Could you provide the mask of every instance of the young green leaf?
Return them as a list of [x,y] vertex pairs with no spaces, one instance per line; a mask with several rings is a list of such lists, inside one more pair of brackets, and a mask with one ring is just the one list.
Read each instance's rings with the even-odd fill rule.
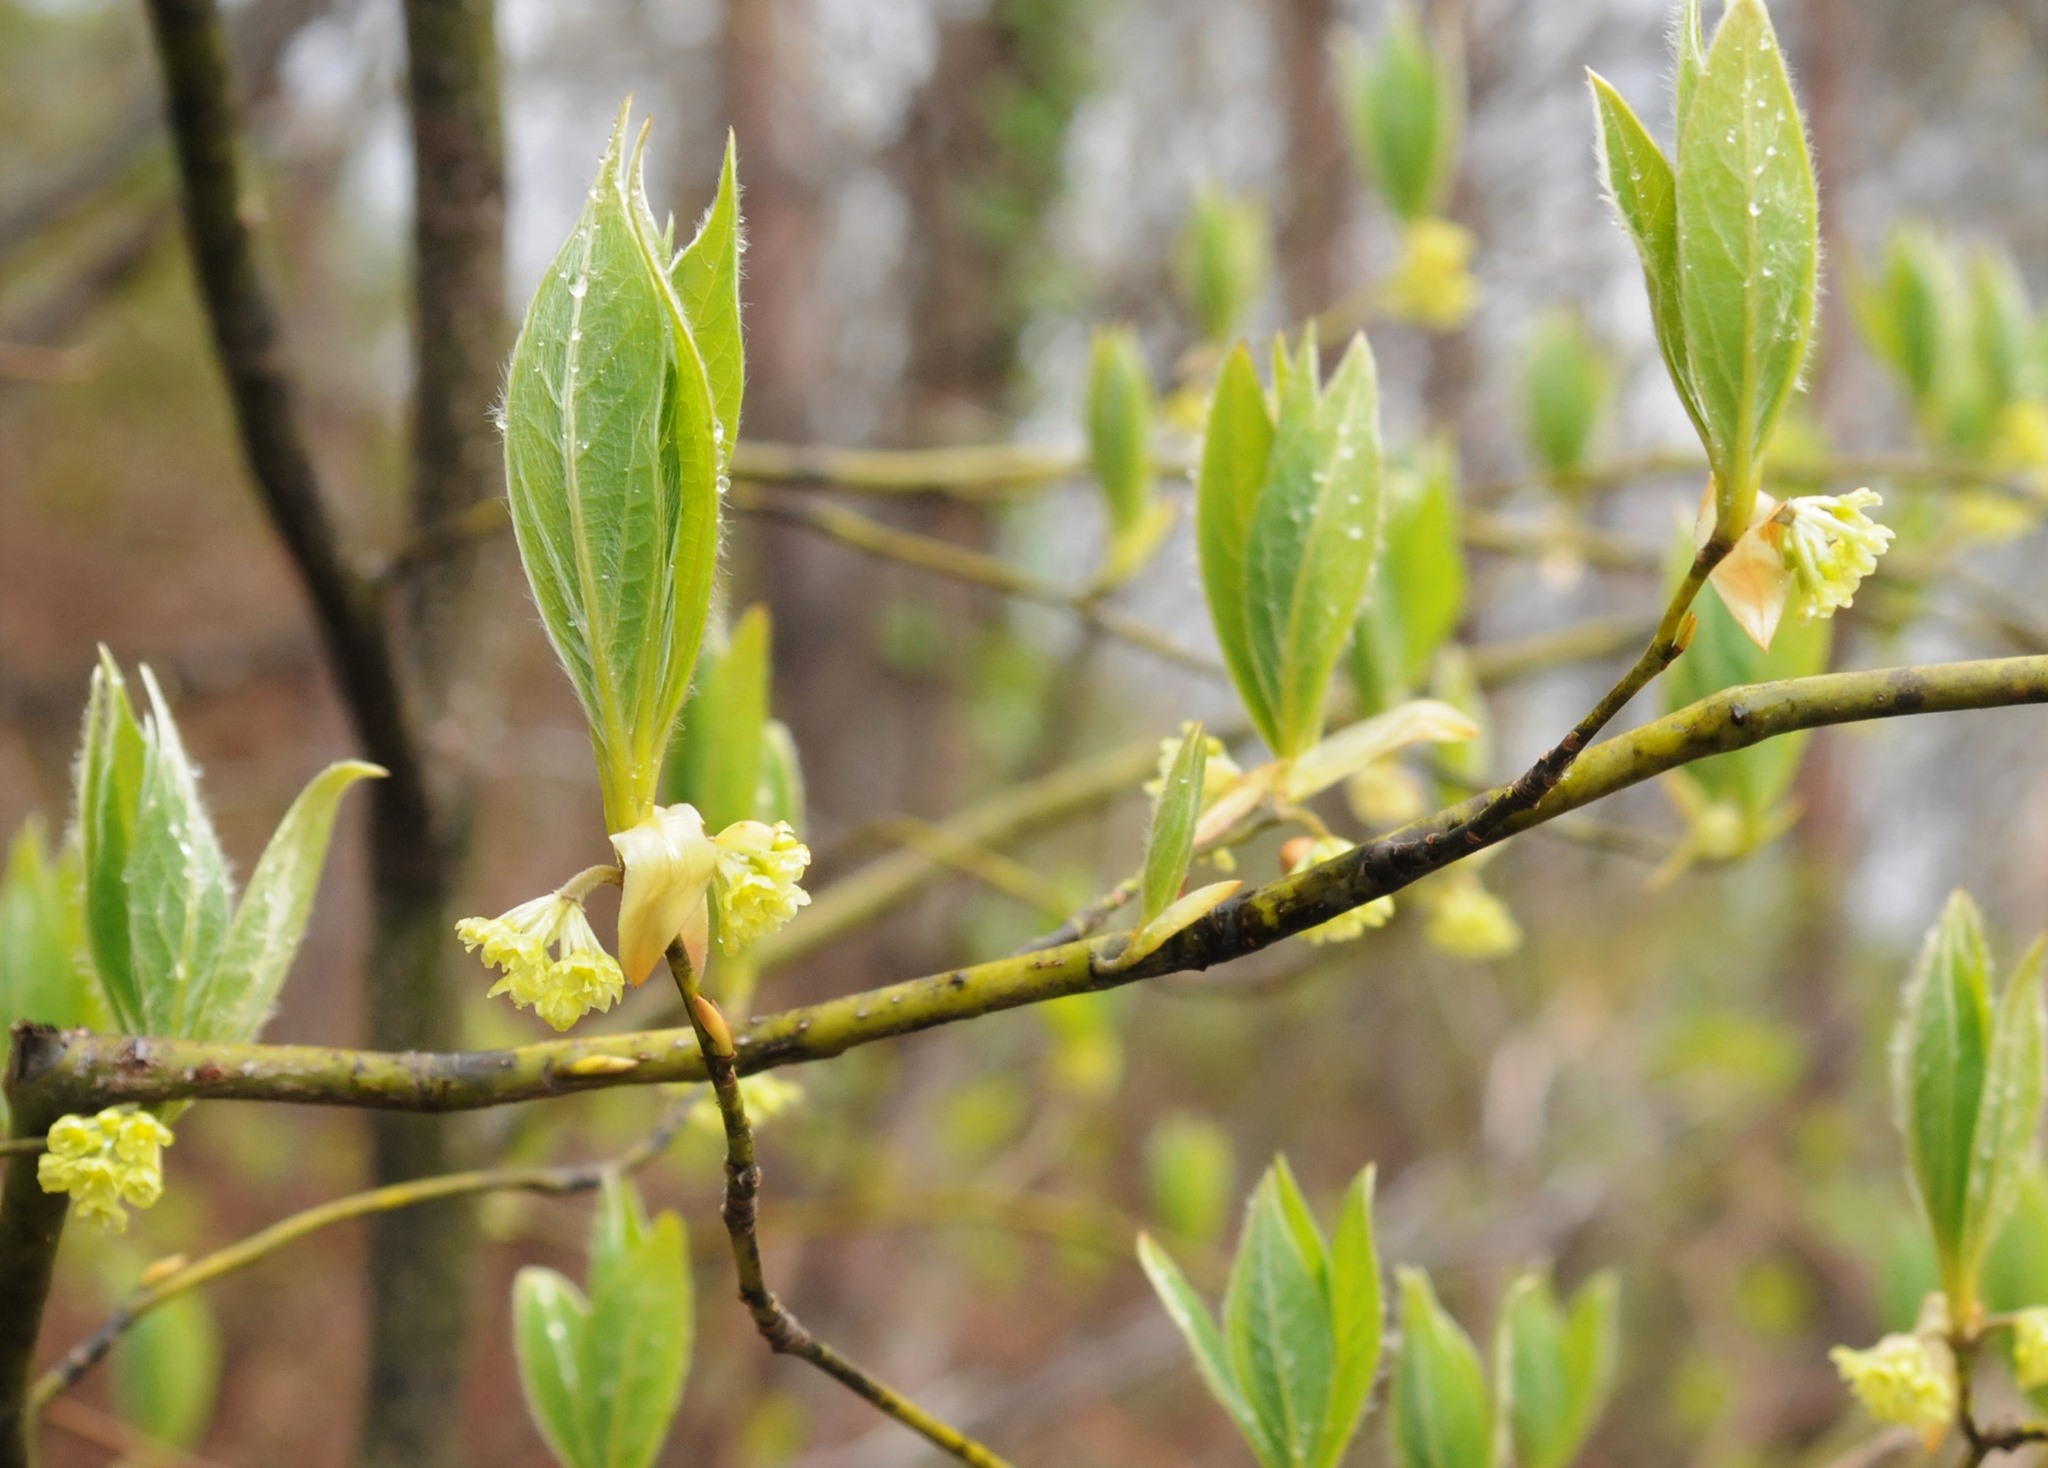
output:
[[1385,1323],[1380,1272],[1371,1213],[1375,1183],[1374,1168],[1363,1169],[1347,1191],[1328,1255],[1328,1288],[1333,1355],[1332,1386],[1323,1431],[1310,1461],[1312,1468],[1336,1468],[1356,1434],[1378,1373]]
[[755,801],[756,818],[771,824],[781,821],[798,830],[804,829],[806,822],[805,788],[801,765],[793,735],[785,723],[771,718],[764,726],[761,774]]
[[1467,583],[1454,451],[1446,444],[1433,444],[1387,468],[1381,551],[1371,593],[1361,612],[1352,642],[1351,671],[1365,713],[1378,713],[1410,697],[1425,679],[1431,662],[1455,630],[1464,612]]
[[1685,0],[1674,36],[1674,49],[1676,54],[1675,119],[1678,128],[1683,127],[1706,60],[1699,0]]
[[308,785],[288,810],[262,854],[237,905],[222,946],[203,982],[196,985],[176,1033],[231,1040],[253,1039],[268,1018],[305,931],[342,797],[358,780],[382,777],[383,769],[361,761],[342,761],[331,765]]
[[768,607],[759,605],[749,609],[734,626],[724,647],[707,650],[673,744],[664,780],[664,802],[695,805],[713,833],[736,821],[760,818],[760,789],[767,763],[767,728],[770,697],[772,632]]
[[219,1328],[203,1294],[188,1292],[165,1301],[161,1306],[140,1316],[114,1346],[109,1363],[120,1417],[148,1441],[182,1453],[197,1447],[213,1422],[219,1388],[222,1354]]
[[1290,1461],[1282,1444],[1250,1406],[1238,1383],[1229,1351],[1211,1313],[1174,1261],[1148,1236],[1141,1234],[1137,1244],[1140,1263],[1166,1310],[1188,1344],[1199,1371],[1212,1395],[1230,1416],[1263,1468],[1289,1468]]
[[1296,1196],[1290,1201],[1291,1180],[1283,1181],[1278,1167],[1265,1175],[1252,1197],[1224,1299],[1223,1331],[1232,1371],[1250,1407],[1290,1466],[1309,1463],[1322,1437],[1330,1403],[1335,1367],[1327,1288],[1320,1259],[1305,1252]]
[[582,1353],[590,1313],[588,1303],[574,1284],[552,1269],[528,1265],[515,1276],[513,1295],[514,1346],[522,1389],[530,1415],[554,1458],[565,1468],[595,1468],[601,1461],[592,1446],[582,1404],[592,1387],[583,1374]]
[[1398,1274],[1402,1298],[1402,1345],[1394,1376],[1391,1421],[1394,1452],[1402,1468],[1489,1468],[1493,1426],[1485,1381],[1477,1352],[1467,1334],[1439,1305],[1426,1273],[1407,1268]]
[[1093,338],[1087,393],[1087,425],[1092,467],[1108,508],[1113,532],[1119,538],[1132,534],[1145,523],[1154,503],[1151,457],[1152,382],[1136,334],[1125,327],[1098,331]]
[[1222,344],[1239,334],[1264,288],[1270,267],[1271,249],[1266,211],[1254,200],[1236,198],[1216,186],[1206,185],[1197,190],[1175,254],[1175,280],[1205,342]]
[[1420,743],[1455,743],[1475,739],[1481,730],[1465,713],[1440,700],[1411,700],[1331,734],[1298,757],[1282,774],[1277,788],[1284,799],[1297,802],[1308,799],[1398,751]]
[[1543,1274],[1531,1273],[1516,1279],[1504,1300],[1496,1332],[1494,1365],[1497,1427],[1514,1468],[1566,1468],[1581,1448],[1610,1389],[1614,1357],[1614,1310],[1616,1291],[1612,1276],[1598,1276],[1579,1291],[1567,1317]]
[[1266,732],[1276,755],[1286,759],[1306,751],[1320,737],[1330,678],[1367,592],[1378,548],[1382,485],[1376,373],[1370,349],[1362,335],[1355,337],[1327,388],[1319,390],[1312,341],[1287,377],[1264,479],[1253,505],[1245,545],[1244,572],[1246,648],[1271,723]]
[[140,672],[151,710],[145,729],[143,771],[126,871],[130,953],[144,1034],[183,1035],[197,1016],[192,1000],[202,992],[230,923],[234,894],[226,858],[198,790],[196,775],[157,681],[146,665]]
[[594,1217],[588,1269],[589,1297],[553,1270],[527,1267],[514,1281],[514,1338],[522,1385],[530,1412],[552,1452],[565,1468],[652,1468],[677,1408],[690,1357],[693,1319],[691,1287],[682,1224],[672,1212],[649,1224],[632,1184],[608,1178]]
[[1635,242],[1643,270],[1655,336],[1672,383],[1704,443],[1707,432],[1694,385],[1680,295],[1676,177],[1671,164],[1629,105],[1603,77],[1587,72],[1595,108],[1602,179],[1622,221]]
[[2012,1211],[2026,1165],[2036,1156],[2044,1091],[2044,1042],[2042,996],[2043,947],[2038,941],[2017,966],[1999,1003],[1977,1127],[1977,1143],[1972,1149],[1966,1186],[1961,1252],[1974,1272]]
[[1818,202],[1804,129],[1779,45],[1762,0],[1730,0],[1687,101],[1676,145],[1676,240],[1679,304],[1689,365],[1717,493],[1717,534],[1731,540],[1748,528],[1765,446],[1805,362],[1814,322],[1818,261]]
[[1980,916],[1971,898],[1958,890],[1930,934],[1908,984],[1893,1050],[1894,1092],[1912,1180],[1931,1231],[1951,1310],[1965,1318],[1974,1295],[1975,1260],[1965,1254],[1970,1177],[1993,1039],[1993,1019],[1988,994],[1989,961]]
[[17,833],[0,876],[0,1031],[23,1019],[63,1028],[106,1024],[105,1007],[93,978],[85,940],[80,865],[74,848],[52,853],[41,820],[32,817]]
[[650,1468],[658,1456],[678,1406],[691,1352],[693,1328],[692,1292],[681,1220],[668,1212],[650,1225],[630,1182],[608,1180],[597,1209],[589,1268],[590,1317],[583,1337],[584,1378],[591,1392],[584,1405],[602,1468]]
[[1404,5],[1395,11],[1377,48],[1352,35],[1341,36],[1337,49],[1341,99],[1355,154],[1365,174],[1377,183],[1390,208],[1410,225],[1440,210],[1454,173],[1464,108],[1462,59],[1448,31],[1443,45],[1433,49],[1411,9]]
[[1189,1116],[1170,1116],[1151,1130],[1146,1149],[1148,1192],[1154,1216],[1173,1234],[1205,1245],[1217,1242],[1226,1223],[1231,1201],[1236,1158],[1229,1133],[1212,1122]]
[[136,983],[131,942],[127,873],[143,785],[146,750],[142,728],[134,714],[120,670],[103,646],[92,680],[77,772],[75,826],[79,834],[83,869],[86,930],[91,955],[117,1024],[128,1034],[146,1033],[141,995]]
[[1961,290],[1950,258],[1933,235],[1909,223],[1895,228],[1887,240],[1882,268],[1874,278],[1851,277],[1850,302],[1868,345],[1898,378],[1919,415],[1923,428],[1940,434],[1962,315]]
[[1195,830],[1205,785],[1207,738],[1203,725],[1195,723],[1187,730],[1167,772],[1154,808],[1142,872],[1140,926],[1152,921],[1179,896],[1192,856]]
[[715,197],[691,243],[677,256],[670,271],[672,285],[702,360],[716,418],[720,465],[728,461],[738,437],[744,376],[744,348],[741,324],[740,259],[744,247],[736,172],[736,138],[729,132]]
[[1539,464],[1549,473],[1565,476],[1583,468],[1611,387],[1608,363],[1576,314],[1560,310],[1543,316],[1531,334],[1525,353],[1522,377],[1523,418],[1530,446]]
[[[505,404],[507,486],[516,539],[544,624],[585,708],[597,757],[608,828],[620,832],[652,809],[664,754],[688,685],[708,614],[717,549],[724,434],[706,368],[669,275],[664,245],[646,203],[639,149],[627,160],[623,111],[580,221],[542,279],[514,348]],[[686,288],[706,300],[725,298],[718,260],[731,257],[737,238],[716,244],[716,230],[731,209],[714,206],[702,258],[683,270]]]
[[1197,482],[1197,542],[1205,595],[1224,658],[1247,712],[1269,743],[1278,746],[1277,726],[1251,643],[1246,578],[1253,522],[1274,442],[1274,427],[1248,351],[1241,344],[1225,359],[1210,403]]

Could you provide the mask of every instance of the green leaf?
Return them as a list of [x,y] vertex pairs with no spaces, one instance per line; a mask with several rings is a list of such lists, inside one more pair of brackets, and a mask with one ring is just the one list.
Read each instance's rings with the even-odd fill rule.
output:
[[1192,856],[1195,827],[1200,814],[1205,783],[1207,736],[1201,723],[1190,725],[1171,763],[1154,806],[1142,872],[1140,926],[1152,921],[1179,896]]
[[2026,1165],[2037,1155],[2044,1082],[2044,1037],[2041,989],[2044,949],[2038,941],[2018,965],[1999,1002],[1989,1063],[1965,1191],[1961,1254],[1974,1273],[2012,1212]]
[[738,438],[744,377],[744,348],[741,322],[740,259],[744,247],[736,175],[736,140],[729,130],[716,196],[691,243],[676,258],[669,275],[704,367],[718,427],[719,463],[728,461]]
[[626,162],[623,111],[582,216],[537,289],[514,349],[505,405],[508,498],[520,552],[542,619],[585,708],[597,757],[608,828],[619,831],[641,819],[654,802],[662,760],[688,685],[709,610],[717,550],[722,458],[709,378],[661,255],[665,248],[646,203],[639,150]]
[[1223,343],[1237,335],[1264,288],[1270,267],[1271,243],[1265,210],[1254,200],[1236,198],[1211,184],[1197,190],[1175,254],[1175,278],[1181,294],[1205,342]]
[[1678,241],[1677,185],[1673,167],[1629,105],[1603,77],[1587,72],[1595,107],[1602,177],[1622,221],[1635,242],[1643,269],[1655,335],[1672,383],[1704,443],[1706,432],[1687,350],[1686,328],[1681,304]]
[[1706,60],[1699,0],[1684,0],[1684,5],[1674,37],[1674,47],[1676,55],[1675,117],[1677,125],[1683,127]]
[[1251,647],[1246,581],[1253,522],[1274,442],[1274,427],[1248,351],[1241,344],[1227,356],[1211,399],[1197,482],[1197,542],[1205,595],[1227,667],[1252,720],[1271,745],[1278,745],[1277,725]]
[[1199,1371],[1212,1395],[1225,1408],[1263,1468],[1288,1468],[1289,1461],[1280,1444],[1252,1410],[1239,1387],[1225,1342],[1210,1312],[1174,1261],[1147,1236],[1140,1234],[1137,1247],[1141,1265],[1172,1320],[1189,1345]]
[[630,1182],[608,1178],[597,1212],[589,1269],[590,1314],[583,1338],[584,1381],[588,1384],[583,1406],[602,1468],[650,1468],[660,1451],[679,1403],[691,1353],[693,1325],[691,1280],[680,1218],[667,1212],[650,1226]]
[[1611,387],[1607,362],[1576,313],[1555,310],[1541,318],[1531,334],[1524,358],[1522,381],[1523,416],[1530,445],[1539,464],[1551,474],[1569,474],[1583,468]]
[[1912,1180],[1931,1231],[1952,1311],[1965,1316],[1974,1292],[1974,1261],[1965,1255],[1969,1184],[1992,1042],[1993,1024],[1988,992],[1989,961],[1979,913],[1967,894],[1957,891],[1930,933],[1907,987],[1894,1047],[1894,1093]]
[[146,763],[146,745],[117,664],[103,646],[92,678],[77,774],[75,826],[79,834],[83,871],[86,930],[91,956],[117,1023],[124,1033],[143,1034],[146,1026],[131,953],[127,876]]
[[1818,203],[1806,137],[1781,51],[1762,0],[1730,0],[1687,104],[1677,140],[1676,197],[1678,283],[1687,359],[1719,496],[1721,533],[1732,536],[1747,528],[1761,455],[1805,361],[1814,321],[1818,260]]
[[1279,758],[1292,757],[1313,745],[1321,734],[1330,678],[1366,595],[1378,548],[1382,484],[1376,375],[1370,349],[1362,335],[1356,336],[1326,390],[1318,391],[1312,341],[1285,384],[1264,482],[1252,510],[1245,567],[1246,650],[1272,720],[1268,739]]
[[151,712],[144,732],[145,758],[126,875],[130,955],[144,1034],[187,1036],[196,1014],[193,1002],[204,990],[229,924],[234,896],[225,856],[197,788],[197,775],[185,751],[167,703],[150,669],[140,669]]
[[772,633],[768,607],[759,604],[740,617],[725,647],[706,655],[675,740],[665,778],[665,801],[695,804],[713,834],[734,821],[759,818],[762,782],[768,755],[766,731],[770,698]]
[[1394,1450],[1402,1468],[1489,1468],[1492,1432],[1490,1409],[1479,1356],[1466,1333],[1440,1306],[1425,1272],[1406,1268],[1398,1273],[1402,1299],[1402,1344],[1392,1393],[1392,1434]]
[[1383,532],[1372,592],[1362,609],[1353,638],[1350,659],[1352,677],[1365,713],[1378,713],[1409,697],[1423,683],[1432,660],[1455,630],[1464,612],[1467,583],[1454,451],[1446,444],[1431,444],[1400,462],[1387,464]]
[[1319,1257],[1309,1255],[1298,1196],[1277,1166],[1264,1177],[1252,1197],[1225,1296],[1222,1326],[1233,1373],[1251,1408],[1290,1466],[1310,1463],[1324,1429],[1335,1378],[1329,1300]]
[[206,982],[194,992],[185,1031],[196,1037],[241,1041],[254,1038],[266,1022],[302,939],[323,868],[341,798],[359,779],[382,777],[383,769],[357,760],[333,763],[307,786],[286,813],[254,869]]
[[1127,327],[1097,331],[1093,337],[1087,395],[1087,424],[1092,468],[1106,500],[1114,533],[1120,537],[1131,534],[1146,523],[1154,502],[1151,456],[1152,382],[1136,334]]
[[781,720],[769,719],[764,726],[761,777],[757,790],[755,808],[757,818],[768,822],[785,821],[798,831],[804,829],[806,822],[805,788],[799,756],[792,733]]
[[1927,231],[1909,224],[1894,228],[1887,242],[1882,270],[1875,279],[1852,277],[1850,299],[1857,322],[1874,353],[1893,371],[1920,415],[1923,428],[1936,433],[1943,431],[1944,401],[1952,376],[1962,291],[1947,253]]
[[1341,82],[1340,94],[1354,150],[1363,169],[1378,185],[1391,209],[1410,225],[1439,211],[1454,173],[1464,107],[1462,60],[1449,43],[1439,53],[1432,49],[1412,9],[1404,5],[1396,9],[1376,49],[1349,34],[1340,38],[1337,53]]
[[1602,1271],[1585,1282],[1570,1303],[1563,1342],[1565,1371],[1571,1388],[1571,1417],[1576,1443],[1559,1461],[1570,1461],[1588,1436],[1613,1393],[1619,1358],[1619,1280],[1611,1271]]
[[150,1441],[183,1453],[196,1448],[206,1435],[215,1414],[222,1360],[220,1334],[213,1313],[200,1294],[185,1292],[140,1316],[114,1346],[110,1366],[120,1418]]
[[105,1025],[105,1005],[93,979],[85,939],[80,866],[75,849],[52,853],[41,820],[31,817],[16,834],[0,879],[0,1032],[21,1019],[62,1027]]
[[1346,1194],[1328,1256],[1328,1287],[1333,1354],[1332,1389],[1322,1433],[1310,1462],[1316,1468],[1336,1468],[1358,1430],[1378,1372],[1385,1324],[1380,1273],[1371,1213],[1375,1181],[1374,1169],[1368,1168],[1360,1173]]
[[[1684,656],[1674,662],[1663,677],[1663,695],[1667,711],[1675,712],[1730,687],[1815,675],[1825,671],[1831,655],[1833,620],[1791,618],[1781,623],[1768,653],[1758,648],[1721,601],[1718,591],[1710,586],[1692,604],[1697,626]],[[1746,748],[1687,764],[1684,774],[1698,783],[1714,800],[1733,803],[1759,830],[1781,809],[1791,789],[1811,733],[1799,731]],[[1674,588],[1694,556],[1691,532],[1678,533],[1666,569],[1668,585]]]
[[601,1461],[593,1447],[584,1414],[586,1395],[591,1389],[582,1366],[582,1347],[591,1310],[577,1286],[552,1269],[530,1266],[519,1270],[513,1288],[514,1345],[521,1384],[529,1412],[553,1456],[565,1468],[597,1468]]
[[1154,1216],[1174,1235],[1207,1245],[1216,1242],[1222,1233],[1233,1196],[1231,1189],[1235,1168],[1234,1148],[1229,1133],[1212,1122],[1189,1116],[1170,1116],[1153,1128],[1146,1145],[1148,1192]]

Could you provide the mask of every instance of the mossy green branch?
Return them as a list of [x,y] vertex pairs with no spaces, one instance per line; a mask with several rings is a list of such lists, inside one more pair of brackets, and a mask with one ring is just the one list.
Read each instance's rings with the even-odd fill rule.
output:
[[[1499,791],[1485,792],[1319,868],[1260,887],[1220,907],[1140,963],[1105,973],[1120,940],[1113,936],[956,969],[761,1017],[735,1034],[740,1070],[746,1073],[826,1058],[860,1045],[1064,996],[1223,963],[1252,953],[1408,884],[1488,845],[1683,765],[1798,730],[1892,717],[2048,702],[2048,655],[1825,675],[1731,689],[1586,750],[1542,799],[1483,834],[1471,831],[1473,817],[1495,804]],[[474,1109],[621,1085],[702,1080],[706,1074],[691,1030],[673,1029],[545,1042],[504,1050],[451,1054],[398,1054],[302,1046],[226,1045],[89,1035],[18,1026],[11,1096],[19,1113],[55,1114],[119,1102],[153,1102],[180,1098],[261,1100],[419,1111]]]

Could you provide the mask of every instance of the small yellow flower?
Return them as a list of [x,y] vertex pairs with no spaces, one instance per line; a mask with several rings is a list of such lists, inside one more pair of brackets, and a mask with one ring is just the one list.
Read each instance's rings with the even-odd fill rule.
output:
[[2019,1312],[2014,1323],[2014,1354],[2017,1385],[2024,1391],[2048,1385],[2048,1307],[2032,1307]]
[[[1392,896],[1385,896],[1364,904],[1298,935],[1314,945],[1353,940],[1367,932],[1384,926],[1394,914],[1395,906]],[[1288,875],[1325,863],[1353,849],[1355,844],[1340,837],[1326,836],[1292,842],[1283,850],[1282,863]]]
[[788,922],[799,908],[809,903],[810,897],[798,884],[810,861],[810,852],[786,822],[766,823],[748,820],[728,825],[716,838],[717,862],[714,885],[719,905],[719,936],[721,948],[728,954],[736,953]]
[[[1205,750],[1204,778],[1199,807],[1205,810],[1242,776],[1243,771],[1230,755],[1224,742],[1216,736],[1209,735],[1204,738]],[[1156,800],[1161,793],[1184,740],[1193,727],[1193,722],[1183,722],[1179,737],[1162,739],[1156,777],[1144,783],[1143,792]]]
[[1894,532],[1864,515],[1864,507],[1881,504],[1880,496],[1865,488],[1840,496],[1802,496],[1785,502],[1771,522],[1786,566],[1791,573],[1802,619],[1830,618],[1837,609],[1849,606],[1861,580],[1875,571],[1877,561],[1894,537]]
[[1508,905],[1481,883],[1476,874],[1461,867],[1448,872],[1430,896],[1430,915],[1425,937],[1433,946],[1453,957],[1476,961],[1502,957],[1515,951],[1521,944],[1522,932]]
[[557,1031],[566,1030],[591,1009],[606,1011],[624,995],[621,967],[601,945],[579,900],[556,892],[521,904],[497,919],[467,918],[457,924],[457,934],[471,951],[481,950],[484,961],[504,975],[486,996],[509,995],[518,1008],[531,1008]]
[[1877,1421],[1889,1425],[1930,1428],[1945,1425],[1955,1411],[1955,1381],[1947,1350],[1915,1334],[1888,1334],[1873,1347],[1862,1351],[1838,1345],[1829,1354],[1846,1384]]
[[1394,319],[1415,323],[1436,331],[1454,330],[1469,317],[1476,303],[1479,288],[1468,267],[1475,245],[1470,232],[1452,221],[1425,217],[1408,229],[1402,258],[1381,289],[1381,307]]
[[146,1209],[162,1196],[162,1149],[174,1142],[172,1131],[155,1116],[136,1110],[109,1108],[90,1118],[74,1115],[63,1116],[47,1131],[46,1150],[38,1162],[38,1182],[45,1192],[69,1194],[78,1207],[80,1217],[107,1232],[124,1232],[129,1220],[123,1204]]

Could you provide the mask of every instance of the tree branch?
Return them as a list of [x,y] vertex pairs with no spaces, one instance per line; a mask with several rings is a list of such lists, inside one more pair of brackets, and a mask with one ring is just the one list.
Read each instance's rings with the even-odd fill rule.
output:
[[666,956],[707,1066],[727,1145],[725,1198],[720,1212],[727,1230],[742,1302],[746,1305],[759,1333],[775,1353],[792,1355],[811,1363],[889,1416],[972,1468],[1009,1468],[995,1453],[938,1419],[817,1338],[780,1301],[767,1284],[757,1233],[758,1199],[762,1181],[751,1127],[740,1089],[737,1057],[730,1031],[716,1006],[701,994],[689,958],[676,943]]
[[[245,1045],[103,1036],[18,1025],[10,1098],[51,1115],[113,1103],[197,1099],[263,1100],[415,1111],[470,1110],[618,1085],[703,1080],[707,1075],[691,1030],[663,1030],[545,1042],[498,1051],[399,1054],[301,1046]],[[1484,793],[1318,867],[1269,884],[1229,901],[1137,965],[1105,972],[1117,939],[1081,943],[956,969],[761,1017],[735,1033],[737,1063],[742,1074],[828,1058],[855,1047],[1045,1000],[1214,965],[1249,955],[1450,865],[1476,848],[1461,837],[1504,787]],[[1732,688],[1588,749],[1542,800],[1507,817],[1479,846],[1517,834],[1688,763],[1794,731],[1884,718],[2048,702],[2048,655],[1834,674]]]

